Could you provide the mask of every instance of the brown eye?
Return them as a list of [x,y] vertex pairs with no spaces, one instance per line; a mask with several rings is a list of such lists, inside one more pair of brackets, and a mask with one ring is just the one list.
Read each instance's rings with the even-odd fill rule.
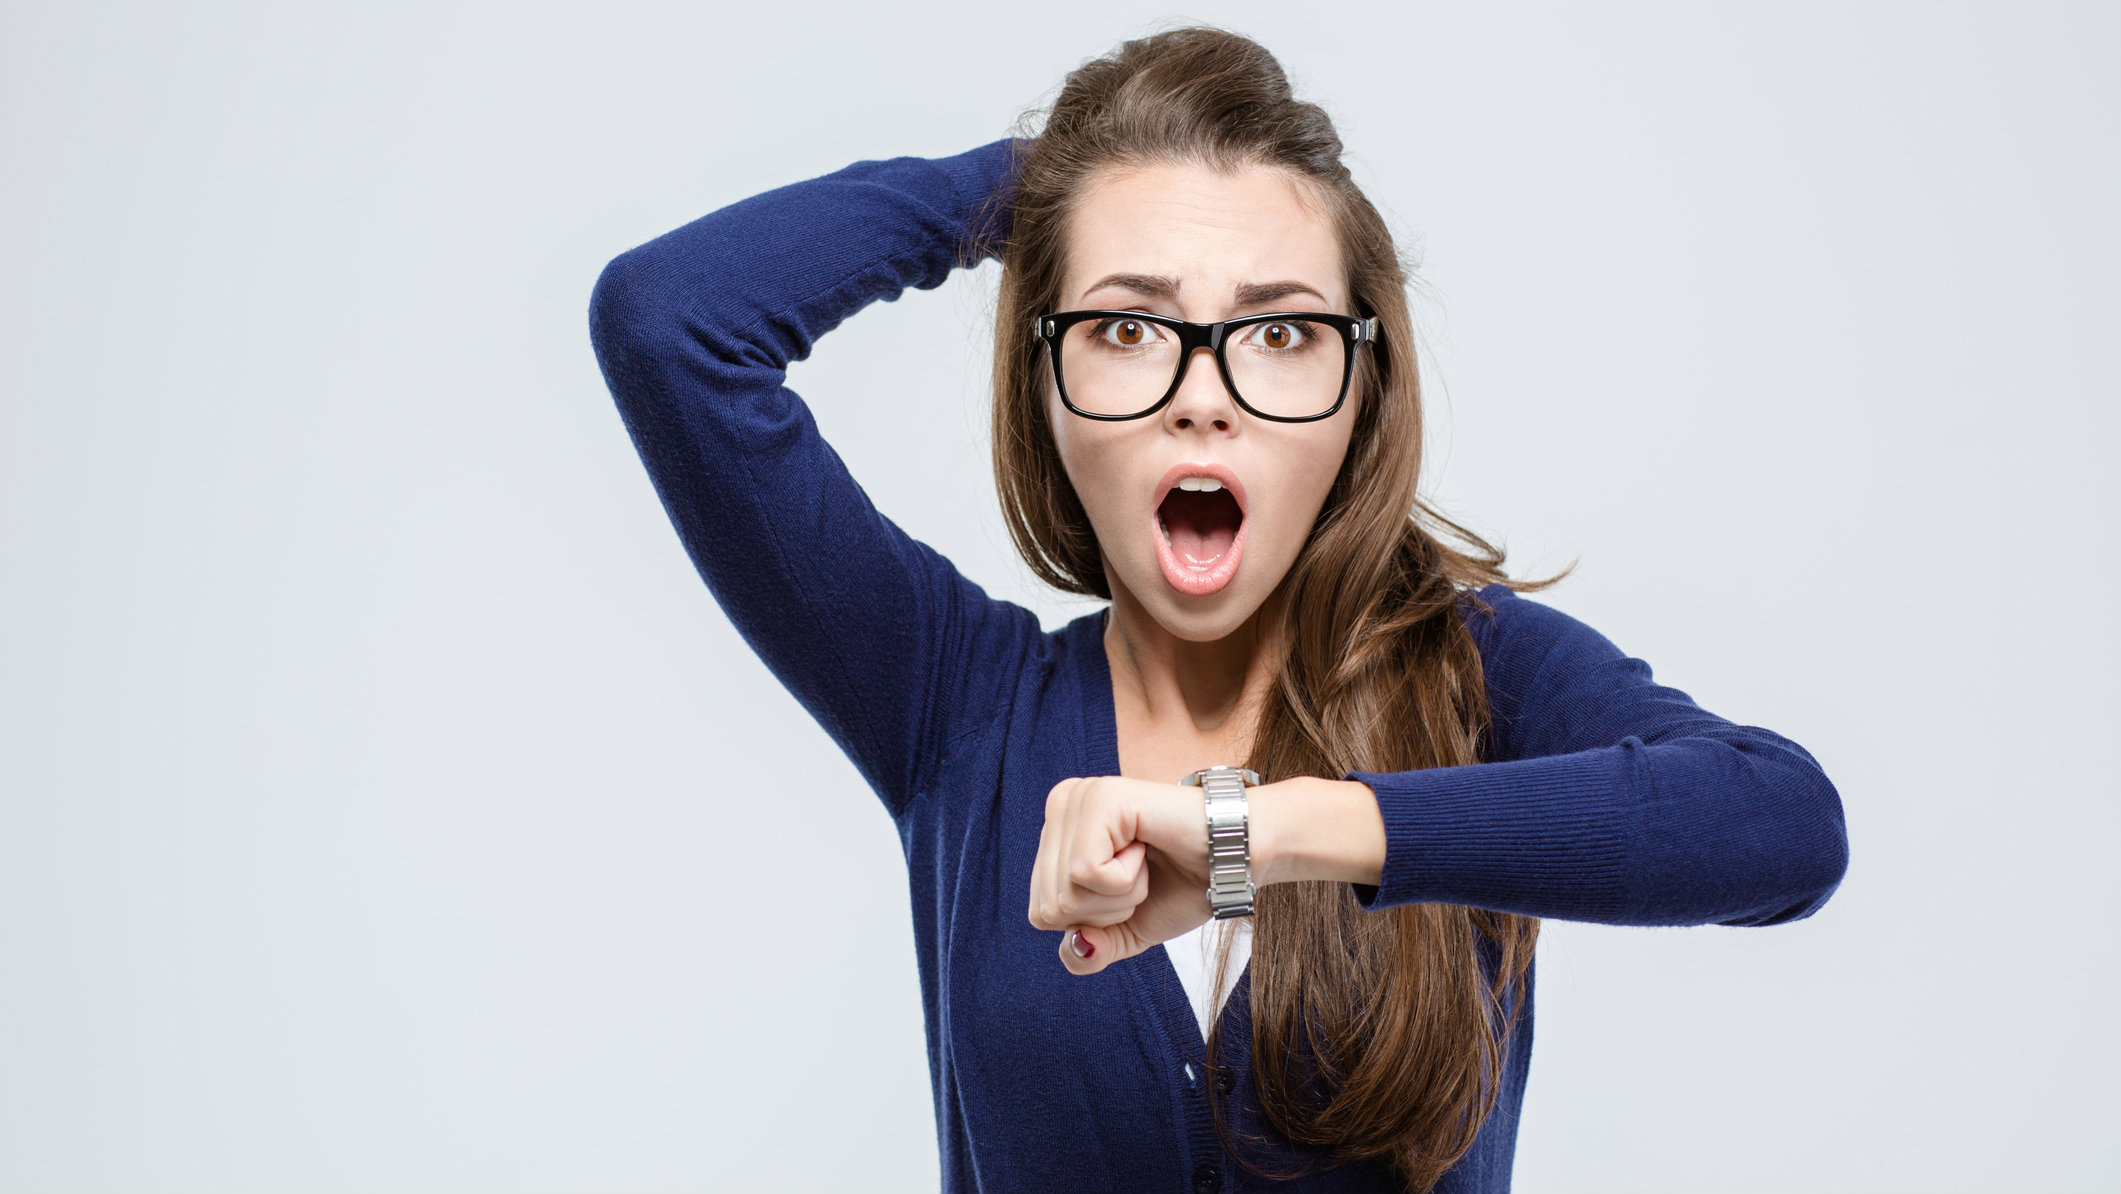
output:
[[1312,339],[1310,326],[1299,322],[1272,322],[1252,326],[1244,341],[1252,347],[1273,352],[1300,350]]
[[1141,343],[1144,333],[1142,325],[1135,321],[1128,320],[1119,322],[1115,327],[1115,333],[1118,343],[1127,346],[1136,346]]

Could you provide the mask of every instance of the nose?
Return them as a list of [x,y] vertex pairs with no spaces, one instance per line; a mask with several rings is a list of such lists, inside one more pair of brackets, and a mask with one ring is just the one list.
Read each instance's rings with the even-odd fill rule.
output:
[[1165,425],[1172,430],[1205,428],[1220,432],[1228,431],[1234,426],[1239,409],[1223,379],[1212,349],[1203,346],[1193,350],[1178,391],[1163,412]]

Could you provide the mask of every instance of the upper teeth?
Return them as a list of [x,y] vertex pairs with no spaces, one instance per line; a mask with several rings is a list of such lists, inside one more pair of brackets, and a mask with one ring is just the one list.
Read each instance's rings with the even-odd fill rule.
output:
[[1217,479],[1209,477],[1185,477],[1178,482],[1178,488],[1187,491],[1210,492],[1220,491],[1223,487],[1222,483]]

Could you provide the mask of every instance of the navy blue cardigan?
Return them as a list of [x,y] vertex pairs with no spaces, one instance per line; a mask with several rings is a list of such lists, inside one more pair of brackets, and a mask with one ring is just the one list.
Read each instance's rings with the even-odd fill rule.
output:
[[[745,639],[848,754],[895,820],[907,861],[944,1185],[951,1190],[1208,1191],[1256,1187],[1213,1128],[1201,1033],[1165,951],[1156,948],[1089,978],[1071,977],[1056,960],[1056,937],[1027,924],[1027,888],[1047,792],[1062,777],[1119,774],[1115,722],[1100,611],[1048,635],[1026,609],[993,599],[875,509],[783,380],[818,337],[870,302],[943,282],[971,225],[1011,183],[1008,141],[953,157],[866,162],[736,203],[617,257],[598,280],[589,317],[593,344],[624,421],[692,561]],[[1580,622],[1494,588],[1491,614],[1469,613],[1494,711],[1487,763],[1460,768],[1352,776],[1376,789],[1388,837],[1381,885],[1357,890],[1371,907],[1439,901],[1541,917],[1640,925],[1764,925],[1806,917],[1826,900],[1845,871],[1846,843],[1838,795],[1809,755],[1785,738],[1710,715]],[[1259,1122],[1250,1099],[1247,987],[1241,976],[1221,1020],[1231,1127],[1275,1167],[1311,1166],[1289,1189],[1397,1189],[1386,1168],[1298,1154]],[[1438,1190],[1506,1190],[1532,1037],[1529,977],[1496,1111]]]

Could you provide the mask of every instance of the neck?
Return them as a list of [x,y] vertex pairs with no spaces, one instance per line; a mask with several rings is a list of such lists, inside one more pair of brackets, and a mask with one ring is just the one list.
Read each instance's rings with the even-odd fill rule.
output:
[[1182,639],[1161,625],[1125,587],[1114,582],[1111,612],[1105,629],[1104,644],[1114,684],[1116,707],[1144,719],[1149,729],[1165,728],[1216,739],[1237,763],[1249,754],[1253,730],[1273,680],[1270,636],[1276,621],[1279,592],[1227,637],[1205,642]]

